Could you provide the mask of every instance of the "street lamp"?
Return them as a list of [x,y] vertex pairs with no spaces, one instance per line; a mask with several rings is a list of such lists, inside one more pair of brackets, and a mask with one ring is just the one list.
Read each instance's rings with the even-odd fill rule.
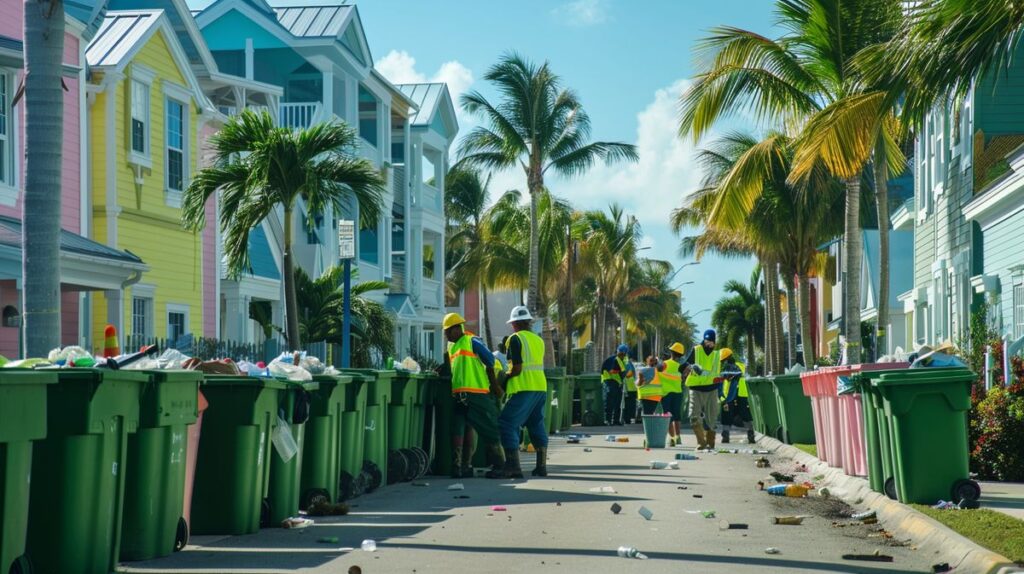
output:
[[694,281],[687,281],[682,283],[681,283],[671,289],[673,291],[677,290],[683,286],[688,285],[694,284]]
[[692,314],[691,319],[694,319],[699,315],[705,312],[707,312],[711,310],[710,308],[706,308],[696,312],[693,316]]
[[670,276],[666,280],[667,283],[672,281],[681,270],[689,266],[696,265],[700,264],[700,261],[692,261],[681,266]]

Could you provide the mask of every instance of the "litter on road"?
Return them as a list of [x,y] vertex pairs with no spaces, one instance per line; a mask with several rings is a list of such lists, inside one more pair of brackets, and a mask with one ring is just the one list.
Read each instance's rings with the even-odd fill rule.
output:
[[503,512],[507,511],[507,508],[503,506],[492,506],[491,510],[495,512]]
[[638,510],[638,513],[648,521],[652,520],[653,516],[653,512],[645,507],[641,506]]
[[610,508],[611,512],[614,514],[618,514],[621,512],[622,508],[618,503],[613,503]]
[[771,517],[769,520],[770,523],[776,525],[801,525],[806,516],[782,516],[780,517]]
[[376,544],[375,540],[369,539],[364,539],[361,544],[361,550],[368,552],[375,552],[377,548],[377,544]]
[[602,493],[606,493],[615,494],[616,490],[610,486],[602,486],[600,487],[594,487],[589,489],[589,492]]
[[700,514],[706,519],[712,519],[716,517],[716,513],[713,509],[708,511],[704,511]]
[[746,523],[732,523],[724,519],[719,522],[719,526],[720,530],[747,530],[749,527]]
[[617,551],[618,556],[626,558],[629,558],[645,560],[649,558],[634,547],[620,546]]
[[779,554],[782,552],[777,548],[773,547],[769,547],[765,549],[765,553],[775,555],[775,554]]
[[447,490],[452,491],[461,491],[465,489],[465,487],[463,483],[456,483],[448,486]]
[[893,556],[883,555],[877,552],[874,554],[867,555],[851,554],[846,554],[841,557],[845,560],[858,561],[887,562],[893,562],[894,560]]

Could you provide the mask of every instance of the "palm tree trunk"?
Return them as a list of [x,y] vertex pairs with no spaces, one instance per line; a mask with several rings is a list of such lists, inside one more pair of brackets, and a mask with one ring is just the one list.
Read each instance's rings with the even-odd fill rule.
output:
[[786,353],[787,367],[791,367],[797,363],[797,321],[798,317],[797,302],[794,291],[793,274],[788,271],[784,271],[783,276],[787,299],[787,346]]
[[777,343],[775,339],[774,324],[774,313],[775,307],[773,291],[771,288],[771,282],[774,275],[772,269],[772,265],[768,263],[763,263],[764,280],[765,320],[764,324],[765,328],[765,347],[764,351],[765,359],[765,374],[774,373],[778,371],[778,366],[776,363],[776,347]]
[[755,334],[753,330],[749,330],[746,335],[746,344],[747,366],[748,372],[752,375],[756,366]]
[[530,213],[531,219],[529,253],[528,307],[535,318],[541,317],[541,310],[539,304],[539,270],[540,266],[539,257],[539,241],[538,204],[541,191],[541,185],[530,183]]
[[554,351],[554,336],[555,326],[554,322],[547,318],[543,319],[543,338],[547,351],[544,356],[544,367],[547,368],[555,367],[557,365]]
[[[496,343],[493,338],[489,308],[489,304],[487,298],[487,290],[481,282],[479,290],[482,300],[482,306],[484,317],[484,329],[487,343],[491,349],[495,349],[500,342]],[[504,348],[500,350],[504,353]]]
[[799,303],[800,321],[800,330],[802,342],[804,363],[806,367],[811,368],[816,362],[816,350],[813,343],[812,330],[813,319],[811,314],[810,299],[810,291],[809,280],[804,274],[798,277],[797,287]]
[[778,286],[779,276],[778,265],[773,261],[768,263],[765,274],[766,282],[766,299],[769,309],[769,319],[766,327],[769,331],[772,343],[771,350],[771,373],[779,374],[785,371],[781,313],[781,300]]
[[860,221],[860,208],[861,182],[858,176],[846,180],[845,226],[843,248],[842,266],[844,298],[843,321],[844,327],[843,331],[847,345],[846,364],[860,363],[861,341],[861,323],[860,319],[861,307],[860,285],[861,281],[862,253],[863,248]]
[[888,201],[888,168],[883,154],[876,152],[875,157],[875,184],[879,234],[879,258],[880,274],[878,298],[876,306],[878,315],[877,324],[877,341],[875,347],[876,357],[887,353],[887,332],[889,317],[889,293],[890,289],[889,280],[890,269],[889,236],[889,227],[890,221]]
[[61,215],[61,186],[64,96],[61,83],[65,25],[63,0],[25,0],[24,9],[25,102],[26,114],[26,166],[22,240],[23,256],[22,275],[24,352],[26,357],[43,357],[61,343],[59,250]]
[[284,248],[283,262],[284,270],[286,315],[286,335],[289,346],[293,349],[297,349],[301,346],[297,300],[297,295],[294,276],[294,265],[292,245],[292,230],[293,224],[292,220],[293,214],[291,206],[284,208],[284,230],[283,234]]

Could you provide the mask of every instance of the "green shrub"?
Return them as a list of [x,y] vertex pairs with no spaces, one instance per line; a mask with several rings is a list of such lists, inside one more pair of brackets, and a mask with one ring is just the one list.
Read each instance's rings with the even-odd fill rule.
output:
[[[1024,384],[1016,382],[1010,385],[996,385],[977,400],[972,423],[975,439],[971,455],[972,465],[981,478],[1016,482],[1024,480]],[[1013,357],[1014,371],[1018,373],[1021,366],[1021,358]]]

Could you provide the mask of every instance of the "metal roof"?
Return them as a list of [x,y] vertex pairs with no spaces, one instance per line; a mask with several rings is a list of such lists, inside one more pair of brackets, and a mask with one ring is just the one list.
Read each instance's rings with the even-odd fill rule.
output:
[[23,42],[19,40],[6,36],[0,35],[0,49],[2,49],[17,52],[23,52]]
[[299,37],[336,37],[342,32],[344,24],[354,6],[348,5],[336,5],[332,6],[308,6],[286,7],[273,7],[278,20],[292,35]]
[[281,274],[278,268],[262,225],[260,225],[251,230],[249,236],[249,248],[248,252],[250,261],[250,272],[255,276],[275,280],[281,280]]
[[[62,229],[60,235],[60,251],[70,253],[75,253],[141,265],[143,261],[132,253],[115,249],[69,231]],[[0,215],[0,245],[6,245],[20,249],[22,245],[22,224],[20,220]]]
[[410,125],[429,126],[436,110],[442,99],[442,95],[446,87],[445,83],[427,83],[425,84],[403,84],[398,86],[416,105],[418,109],[410,118]]
[[86,52],[86,58],[88,65],[95,67],[108,66],[114,67],[121,63],[124,58],[129,55],[138,43],[159,21],[163,14],[163,10],[131,10],[127,11],[108,11],[97,33],[88,46]]

